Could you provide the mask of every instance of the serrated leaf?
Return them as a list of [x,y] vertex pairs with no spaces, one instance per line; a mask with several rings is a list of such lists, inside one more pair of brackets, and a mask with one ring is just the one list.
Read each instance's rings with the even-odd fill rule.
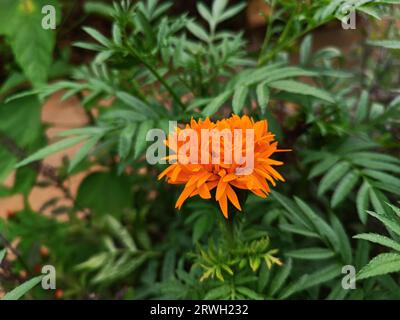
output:
[[269,287],[270,288],[269,293],[272,297],[273,296],[281,289],[288,278],[292,269],[292,259],[289,258],[282,268],[280,268],[277,273],[274,277]]
[[368,182],[364,181],[357,194],[356,200],[356,204],[357,210],[359,217],[363,224],[365,224],[367,220],[367,216],[366,210],[368,209],[369,199],[369,187],[370,189]]
[[380,181],[384,183],[390,184],[400,189],[400,179],[394,176],[380,171],[367,169],[362,171],[362,172],[368,176]]
[[259,294],[252,290],[246,287],[240,286],[235,289],[241,294],[251,299],[258,300],[264,299],[263,298],[263,297],[259,295]]
[[222,22],[229,19],[234,16],[236,15],[246,7],[246,4],[244,3],[240,3],[238,4],[233,6],[229,8],[218,17],[218,22]]
[[100,43],[106,47],[109,47],[111,43],[110,44],[110,40],[95,29],[90,27],[83,27],[82,29],[87,33],[93,38]]
[[146,137],[149,130],[153,128],[153,121],[149,120],[150,121],[145,121],[143,122],[139,125],[135,143],[134,158],[136,159],[142,154],[145,149],[147,144]]
[[298,226],[287,224],[280,224],[279,227],[283,230],[287,232],[289,232],[301,235],[306,237],[319,238],[319,235],[313,232],[311,232]]
[[310,248],[294,250],[287,252],[286,255],[292,258],[298,259],[311,260],[318,260],[327,259],[332,257],[336,254],[334,252],[328,249],[314,247],[316,248]]
[[132,252],[136,252],[137,251],[137,247],[133,239],[130,235],[127,229],[114,217],[110,215],[107,215],[105,219],[106,222],[108,227],[112,231],[113,235],[119,239],[126,249],[127,249]]
[[295,200],[298,206],[299,206],[313,226],[313,229],[319,234],[322,239],[326,239],[330,244],[334,248],[338,246],[339,242],[338,238],[331,227],[319,216],[315,213],[311,207],[298,197],[295,197]]
[[231,292],[230,286],[228,285],[223,285],[216,288],[212,289],[205,295],[204,299],[207,300],[213,300],[217,299],[226,298]]
[[42,159],[48,156],[73,146],[86,139],[88,138],[85,136],[77,136],[79,137],[75,137],[64,139],[51,145],[44,148],[38,151],[17,164],[16,167],[17,168],[24,166],[28,164]]
[[399,236],[400,236],[400,225],[398,222],[388,218],[382,214],[378,214],[374,212],[370,211],[367,211],[368,213],[379,220],[389,229],[395,233]]
[[329,156],[319,162],[314,166],[312,168],[308,177],[310,179],[320,175],[325,172],[330,168],[336,163],[338,162],[339,158],[340,157],[334,156]]
[[394,272],[400,272],[400,254],[390,253],[384,253],[379,255],[374,258],[364,267],[360,271],[357,276],[357,280],[365,279],[371,277],[382,275]]
[[343,225],[337,216],[333,214],[330,215],[331,225],[338,239],[339,245],[338,247],[333,249],[335,252],[340,254],[343,259],[344,264],[345,263],[350,264],[352,263],[352,250],[349,238],[348,237],[346,230],[345,230]]
[[264,114],[268,104],[270,97],[270,92],[268,87],[266,83],[264,82],[258,85],[256,89],[257,99],[258,104],[260,107],[262,114]]
[[18,300],[37,285],[41,282],[44,276],[42,275],[37,277],[33,278],[19,286],[10,292],[5,295],[2,299],[3,300]]
[[214,19],[217,20],[221,15],[225,9],[228,3],[228,0],[216,0],[213,2],[212,9],[212,14]]
[[383,246],[393,249],[400,252],[400,243],[396,242],[388,237],[373,233],[362,233],[364,234],[359,234],[353,237],[353,238],[357,239],[361,239],[365,240],[382,245]]
[[348,171],[350,167],[349,163],[345,162],[340,162],[335,165],[325,174],[320,183],[318,189],[318,195],[322,195],[330,188]]
[[367,43],[372,46],[376,46],[383,47],[389,49],[400,49],[400,41],[396,40],[378,40],[374,41],[368,41]]
[[309,62],[311,56],[311,52],[313,40],[311,35],[307,35],[302,42],[301,46],[300,47],[300,64],[305,65]]
[[335,190],[331,199],[331,206],[334,208],[344,200],[357,183],[359,179],[359,176],[352,171],[343,177],[343,178],[335,189]]
[[214,19],[213,18],[210,11],[208,9],[202,2],[198,2],[197,5],[197,9],[201,16],[205,21],[210,22]]
[[303,277],[293,283],[290,288],[287,289],[280,295],[279,299],[286,299],[290,296],[297,292],[316,286],[329,281],[341,275],[341,268],[338,264],[333,264],[325,267],[313,273],[304,275]]
[[145,113],[147,116],[152,117],[156,116],[155,112],[150,108],[147,104],[136,97],[128,93],[122,91],[118,91],[117,93],[116,91],[116,96],[128,106],[134,110],[138,113],[141,114]]
[[368,114],[368,107],[369,95],[368,91],[364,90],[363,90],[360,97],[357,107],[356,112],[355,119],[357,123],[364,121]]
[[281,80],[270,83],[269,82],[269,86],[276,89],[288,92],[293,93],[312,96],[331,103],[334,103],[335,101],[332,96],[328,92],[318,88],[297,81],[291,80]]
[[235,89],[232,101],[233,112],[236,114],[240,114],[243,108],[249,91],[248,87],[244,86],[239,86],[239,87]]
[[99,135],[98,136],[94,136],[92,137],[87,141],[85,143],[77,152],[70,163],[68,170],[69,173],[71,173],[82,160],[88,155],[91,150],[98,142],[101,138],[103,136]]
[[187,29],[195,36],[201,40],[205,42],[209,42],[210,40],[209,36],[208,35],[204,29],[198,24],[192,21],[191,21],[187,23]]
[[118,149],[118,153],[121,159],[126,159],[131,150],[133,139],[133,137],[137,127],[136,123],[131,123],[121,132],[119,140]]

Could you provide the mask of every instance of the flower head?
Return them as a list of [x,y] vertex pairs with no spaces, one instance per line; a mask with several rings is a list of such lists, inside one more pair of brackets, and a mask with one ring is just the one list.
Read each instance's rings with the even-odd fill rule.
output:
[[183,129],[179,128],[165,140],[167,145],[173,153],[165,158],[174,162],[159,175],[159,179],[166,177],[168,184],[184,184],[185,186],[176,203],[176,208],[180,209],[186,199],[198,195],[204,199],[216,199],[224,216],[228,218],[228,201],[239,210],[242,210],[236,191],[239,189],[248,190],[260,197],[266,198],[270,192],[270,185],[275,186],[277,180],[285,181],[283,177],[275,170],[273,166],[280,166],[284,163],[270,158],[276,152],[289,151],[278,149],[278,143],[274,141],[274,135],[268,131],[268,124],[266,120],[255,122],[247,116],[241,116],[233,115],[232,117],[214,122],[209,119],[195,121],[194,119]]

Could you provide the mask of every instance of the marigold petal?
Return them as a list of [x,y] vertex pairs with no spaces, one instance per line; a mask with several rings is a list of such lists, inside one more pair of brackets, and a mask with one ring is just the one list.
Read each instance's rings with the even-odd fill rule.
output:
[[176,203],[175,208],[179,208],[180,209],[184,202],[191,194],[195,189],[195,186],[185,186],[184,190],[183,190],[178,199]]
[[219,203],[219,205],[223,214],[225,218],[228,218],[228,214],[227,197],[225,193],[218,201]]
[[230,201],[237,209],[241,211],[241,207],[239,201],[235,192],[229,184],[228,184],[226,188],[226,193]]
[[208,187],[207,184],[203,184],[198,188],[198,192],[201,198],[206,199],[210,199],[211,197],[211,195]]
[[225,194],[225,190],[227,185],[227,183],[222,181],[223,180],[220,180],[217,186],[216,195],[216,199],[217,201]]

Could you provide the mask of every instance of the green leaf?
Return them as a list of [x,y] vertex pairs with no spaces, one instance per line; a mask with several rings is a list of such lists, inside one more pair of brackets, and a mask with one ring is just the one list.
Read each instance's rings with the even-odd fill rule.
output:
[[109,47],[111,44],[110,40],[98,31],[90,27],[83,27],[82,29],[97,41],[106,47]]
[[2,299],[3,300],[18,300],[23,296],[29,291],[41,282],[43,278],[43,275],[33,278],[19,286],[10,292],[5,295]]
[[132,252],[136,252],[137,251],[137,247],[134,241],[130,235],[128,231],[115,217],[108,215],[107,215],[105,219],[107,226],[112,232],[115,237],[118,238],[125,247],[127,249]]
[[379,220],[389,229],[395,233],[399,236],[400,236],[400,225],[398,222],[388,218],[382,214],[378,214],[374,212],[370,211],[367,211],[368,213]]
[[371,277],[382,275],[394,272],[400,272],[400,254],[390,253],[384,253],[379,255],[374,258],[364,267],[360,271],[357,276],[357,280],[365,279]]
[[87,158],[87,156],[91,150],[98,142],[102,137],[101,135],[97,135],[92,137],[87,141],[85,143],[77,152],[70,163],[68,170],[69,174],[70,173],[75,169],[77,165],[83,161],[86,156]]
[[128,93],[122,91],[118,91],[117,93],[116,91],[116,95],[119,99],[136,112],[140,114],[144,114],[143,113],[149,117],[154,117],[158,116],[155,113],[147,104],[136,97]]
[[357,107],[356,112],[355,119],[357,123],[360,123],[365,120],[368,114],[368,109],[369,95],[368,91],[364,90],[363,90],[360,97]]
[[88,137],[84,136],[79,136],[77,137],[67,138],[53,144],[42,149],[41,149],[27,158],[17,164],[16,167],[17,168],[24,166],[28,164],[42,159],[48,156],[73,146],[86,139]]
[[111,173],[105,172],[96,172],[87,176],[80,185],[78,191],[76,200],[78,207],[89,208],[98,214],[121,214],[126,209],[131,208],[132,204],[131,192],[130,191],[131,186],[127,179],[122,176],[117,176]]
[[287,232],[289,232],[301,235],[306,237],[319,238],[319,235],[313,232],[311,232],[301,227],[295,226],[296,225],[284,224],[280,224],[279,227],[283,230]]
[[49,72],[52,61],[52,54],[55,43],[55,36],[56,34],[54,30],[45,30],[42,26],[42,22],[43,16],[41,12],[42,7],[49,4],[56,6],[56,12],[61,13],[57,1],[36,0],[28,3],[20,3],[15,7],[15,11],[12,17],[7,19],[9,22],[9,30],[8,35],[13,52],[17,62],[22,69],[24,73],[35,86],[39,86],[47,81],[47,77]]
[[290,251],[285,254],[288,256],[296,259],[313,260],[318,260],[327,259],[332,257],[336,254],[334,252],[328,249],[314,247],[316,248],[311,248],[301,249]]
[[237,292],[238,292],[246,297],[250,298],[251,299],[258,300],[262,300],[263,298],[263,297],[259,295],[259,294],[252,290],[246,287],[240,286],[238,287],[236,287]]
[[269,82],[269,86],[276,89],[288,92],[297,94],[313,96],[322,100],[332,103],[336,102],[335,101],[332,96],[328,92],[306,84],[292,80],[281,80],[270,83]]
[[324,159],[316,164],[311,170],[309,174],[308,178],[311,179],[315,177],[320,175],[325,172],[330,168],[336,163],[338,162],[339,158],[338,156],[331,156],[329,155]]
[[270,97],[270,92],[268,87],[266,83],[264,82],[258,85],[256,89],[257,99],[259,105],[261,110],[262,114],[264,114],[268,104]]
[[372,46],[376,46],[383,47],[389,49],[400,49],[400,41],[396,40],[378,40],[374,41],[368,41],[367,43]]
[[297,204],[305,214],[313,226],[313,229],[319,234],[322,239],[326,239],[330,244],[334,248],[339,245],[339,241],[337,236],[334,232],[332,228],[319,216],[311,209],[311,207],[298,197],[294,197]]
[[343,201],[349,194],[359,180],[359,176],[352,171],[345,175],[344,177],[340,182],[336,188],[331,199],[331,205],[333,208],[335,207]]
[[382,199],[382,195],[378,192],[380,191],[376,190],[372,187],[370,187],[369,190],[369,197],[373,207],[375,211],[380,213],[384,213],[385,211],[384,205]]
[[322,284],[331,280],[341,275],[341,267],[336,264],[331,264],[310,274],[308,274],[296,281],[280,295],[279,299],[285,299],[297,292]]
[[356,159],[360,161],[372,161],[389,163],[398,164],[400,165],[400,159],[397,158],[393,156],[387,154],[372,152],[352,152],[354,153],[350,153],[349,158],[352,159]]
[[169,280],[174,277],[176,264],[176,253],[175,249],[169,249],[165,255],[162,267],[161,276],[162,281],[165,281]]
[[243,108],[249,91],[248,87],[244,86],[239,86],[239,87],[235,89],[232,102],[233,112],[236,114],[240,114]]
[[357,239],[361,239],[365,240],[382,245],[383,246],[393,249],[400,252],[400,244],[389,238],[388,237],[377,234],[371,233],[362,233],[364,234],[359,234],[353,237],[353,238]]
[[359,217],[363,224],[365,224],[367,220],[367,216],[366,210],[368,209],[369,199],[369,189],[370,187],[367,181],[364,181],[357,194],[356,203],[357,210]]
[[238,4],[233,6],[224,11],[218,18],[218,22],[221,22],[227,20],[236,15],[246,7],[246,4],[244,3],[240,3]]
[[345,162],[340,162],[335,165],[325,174],[320,183],[318,189],[318,195],[322,195],[330,188],[348,171],[350,167],[349,163]]
[[358,159],[356,158],[352,160],[352,164],[353,163],[357,165],[371,169],[382,171],[388,171],[396,173],[400,173],[400,165],[396,164],[372,160],[364,159]]
[[307,35],[302,42],[301,46],[300,47],[300,64],[303,65],[307,65],[309,61],[311,56],[312,44],[313,42],[312,35]]
[[98,269],[104,265],[108,262],[110,258],[110,254],[105,252],[94,255],[87,260],[79,264],[74,267],[74,270],[78,271],[85,270],[94,270]]
[[210,290],[205,296],[204,299],[207,300],[211,300],[225,298],[231,293],[231,290],[229,285],[223,285],[221,286],[220,286]]
[[192,21],[191,21],[187,23],[187,29],[195,36],[201,40],[205,42],[209,42],[210,40],[209,36],[208,35],[204,29],[198,24]]
[[352,263],[353,254],[352,256],[352,250],[349,238],[348,239],[347,233],[343,226],[343,225],[337,216],[333,214],[330,215],[331,225],[334,231],[337,236],[339,244],[339,246],[333,249],[336,253],[340,254],[343,259],[344,264],[345,263],[350,264]]
[[226,7],[228,3],[228,0],[216,0],[213,2],[212,9],[212,15],[215,20],[218,20],[219,18],[222,14]]
[[197,9],[201,16],[204,20],[210,23],[213,19],[213,18],[210,11],[208,9],[202,2],[197,2]]
[[118,153],[121,159],[124,160],[129,154],[131,150],[133,138],[133,136],[135,132],[137,127],[136,123],[131,123],[122,131],[120,135],[118,149]]
[[137,132],[135,145],[134,158],[136,159],[142,154],[145,149],[147,144],[146,137],[147,134],[149,130],[153,128],[153,121],[149,120],[150,121],[145,121],[140,124]]
[[392,175],[379,171],[366,169],[366,170],[361,171],[368,176],[387,184],[390,184],[394,186],[399,189],[400,189],[400,179],[395,177]]
[[269,294],[273,296],[280,290],[288,278],[291,272],[292,268],[292,259],[289,258],[282,268],[280,268],[277,274],[276,274],[271,282]]

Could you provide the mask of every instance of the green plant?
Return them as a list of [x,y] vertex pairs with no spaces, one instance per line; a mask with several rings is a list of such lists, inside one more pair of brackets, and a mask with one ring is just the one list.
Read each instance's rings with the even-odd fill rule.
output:
[[389,215],[384,212],[380,213],[376,213],[369,211],[368,213],[383,223],[392,237],[392,239],[382,235],[374,233],[365,233],[356,235],[354,238],[359,239],[366,240],[394,250],[394,253],[382,253],[372,259],[358,274],[358,279],[363,279],[375,276],[383,275],[400,271],[400,245],[399,241],[400,231],[399,225],[400,209],[394,206],[390,206],[394,214]]

